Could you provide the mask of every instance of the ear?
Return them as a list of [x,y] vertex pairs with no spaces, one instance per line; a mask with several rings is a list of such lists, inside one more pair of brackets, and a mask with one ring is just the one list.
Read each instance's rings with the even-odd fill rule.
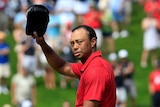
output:
[[96,47],[97,40],[94,36],[91,40],[91,47],[93,47],[91,48]]

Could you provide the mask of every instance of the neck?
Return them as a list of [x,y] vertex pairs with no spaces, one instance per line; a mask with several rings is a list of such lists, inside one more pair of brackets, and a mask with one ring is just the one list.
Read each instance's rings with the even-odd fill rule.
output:
[[84,57],[85,58],[80,59],[83,64],[84,64],[91,55],[92,53],[96,52],[96,51],[95,47],[94,49],[91,49],[93,50]]

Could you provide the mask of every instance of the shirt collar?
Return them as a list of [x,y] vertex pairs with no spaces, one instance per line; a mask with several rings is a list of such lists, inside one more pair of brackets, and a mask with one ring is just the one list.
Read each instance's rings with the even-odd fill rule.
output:
[[94,58],[100,56],[98,57],[102,57],[102,53],[99,49],[98,51],[92,53],[84,64],[82,68],[81,69],[81,73],[83,73],[86,68],[87,68],[90,63]]

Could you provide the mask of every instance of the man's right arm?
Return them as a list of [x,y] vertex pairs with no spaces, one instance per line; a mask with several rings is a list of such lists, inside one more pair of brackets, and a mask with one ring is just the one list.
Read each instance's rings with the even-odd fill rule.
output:
[[35,32],[34,31],[34,36],[33,36],[36,40],[36,42],[40,45],[42,50],[45,55],[48,62],[51,67],[60,73],[64,75],[70,76],[73,77],[77,77],[73,72],[72,70],[69,62],[67,62],[58,55],[49,45],[45,42],[44,37],[38,37],[37,33]]

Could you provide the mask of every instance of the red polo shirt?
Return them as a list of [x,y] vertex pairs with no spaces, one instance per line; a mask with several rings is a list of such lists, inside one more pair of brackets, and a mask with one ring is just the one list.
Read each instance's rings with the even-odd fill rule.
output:
[[85,63],[86,64],[78,63],[79,64],[75,63],[71,64],[72,69],[74,73],[78,76],[80,80],[79,85],[77,92],[76,105],[76,107],[83,107],[83,102],[85,101],[92,100],[96,100],[100,102],[100,103],[99,107],[115,107],[116,99],[116,88],[114,76],[113,71],[111,64],[104,59],[103,60],[102,55],[100,51],[96,51],[91,55]]

